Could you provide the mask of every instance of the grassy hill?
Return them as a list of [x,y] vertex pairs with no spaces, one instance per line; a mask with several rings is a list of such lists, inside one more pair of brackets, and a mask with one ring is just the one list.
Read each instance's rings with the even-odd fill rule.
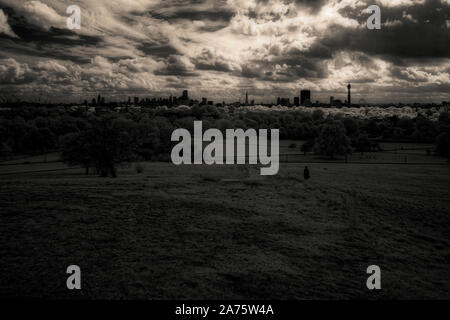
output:
[[[361,164],[310,164],[312,179],[303,182],[303,164],[282,164],[279,175],[272,177],[249,176],[244,167],[230,166],[211,167],[203,166],[176,167],[165,163],[146,163],[143,174],[137,174],[132,167],[122,168],[118,179],[105,179],[83,175],[83,170],[75,168],[67,170],[6,175],[0,179],[0,297],[95,298],[130,298],[153,299],[182,298],[219,299],[404,298],[450,298],[450,228],[450,166],[387,165]],[[72,264],[80,265],[82,272],[82,292],[72,292],[66,289],[66,267]],[[382,291],[370,292],[366,287],[366,268],[373,264],[380,265],[382,272]],[[43,164],[48,170],[56,164]]]

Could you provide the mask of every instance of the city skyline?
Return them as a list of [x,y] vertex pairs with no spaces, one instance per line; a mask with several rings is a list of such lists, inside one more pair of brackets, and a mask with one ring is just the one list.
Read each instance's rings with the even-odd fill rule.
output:
[[[190,96],[200,100],[205,96],[216,102],[241,100],[271,103],[278,97],[297,97],[301,90],[310,90],[313,102],[329,103],[331,96],[344,101],[347,96],[347,84],[352,83],[352,104],[363,100],[369,103],[438,103],[449,100],[450,84],[450,0],[352,1],[311,1],[307,0],[265,1],[215,1],[209,0],[163,1],[130,0],[98,1],[24,1],[0,0],[0,95],[3,99],[36,101],[44,98],[54,102],[66,102],[95,97],[99,94],[118,101],[133,97],[161,97],[178,96],[184,90],[189,90]],[[381,7],[382,25],[381,30],[368,30],[365,23],[370,14],[363,12],[372,3]],[[66,9],[71,3],[81,7],[81,30],[68,30]]]
[[[369,103],[363,99],[354,104],[352,98],[351,83],[346,86],[347,90],[347,97],[345,100],[337,99],[333,96],[329,96],[329,101],[325,102],[313,99],[311,90],[305,89],[301,90],[298,95],[292,97],[273,97],[274,102],[257,101],[249,98],[249,92],[245,91],[245,100],[243,103],[241,99],[233,101],[224,101],[210,100],[211,97],[202,97],[200,98],[189,96],[189,90],[183,90],[180,96],[173,95],[152,97],[146,96],[130,96],[126,97],[122,100],[105,100],[105,97],[100,94],[97,95],[97,99],[93,98],[91,100],[87,99],[81,100],[78,103],[87,106],[106,106],[129,105],[153,107],[158,106],[174,107],[179,106],[191,106],[214,105],[222,107],[226,105],[241,106],[253,106],[258,105],[271,106],[280,105],[278,106],[299,107],[299,106],[306,107],[362,107],[371,105],[374,106],[392,106],[392,103],[382,104],[377,104]],[[424,106],[442,106],[446,107],[450,105],[450,101],[443,101],[440,103],[428,103],[422,105]],[[407,103],[399,102],[395,106],[408,106],[413,105],[417,107],[417,103]],[[0,103],[8,104],[8,101],[2,100]],[[38,101],[45,104],[45,101]],[[76,101],[72,104],[78,104]]]

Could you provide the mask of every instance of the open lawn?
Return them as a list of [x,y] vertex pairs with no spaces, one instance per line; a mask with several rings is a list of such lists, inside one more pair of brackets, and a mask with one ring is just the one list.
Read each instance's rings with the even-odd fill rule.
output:
[[[0,177],[0,297],[90,298],[191,299],[244,299],[429,298],[450,298],[450,166],[342,164],[310,164],[312,179],[303,182],[303,164],[282,164],[279,175],[272,177],[253,176],[249,179],[243,167],[229,166],[199,166],[179,167],[166,163],[144,163],[145,171],[139,175],[130,167],[121,169],[117,179],[83,175],[83,169],[5,175]],[[380,265],[382,272],[382,291],[373,292],[366,289],[366,268],[373,264]],[[66,267],[72,264],[80,265],[82,272],[82,291],[66,290]],[[56,164],[44,164],[47,168]]]

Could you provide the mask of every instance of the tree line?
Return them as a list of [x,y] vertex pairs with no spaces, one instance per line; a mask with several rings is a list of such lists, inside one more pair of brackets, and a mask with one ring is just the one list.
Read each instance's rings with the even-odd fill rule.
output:
[[306,140],[301,147],[302,152],[311,152],[332,158],[354,152],[380,151],[378,140],[435,143],[435,153],[442,156],[450,157],[450,113],[441,113],[438,121],[432,121],[421,115],[413,119],[393,117],[382,119],[358,119],[345,117],[341,115],[325,115],[320,109],[313,112],[265,112],[245,111],[245,108],[228,109],[206,106],[187,108],[182,110],[164,109],[145,109],[139,112],[114,112],[105,110],[97,113],[90,113],[83,109],[72,110],[50,107],[27,107],[15,108],[1,115],[0,120],[0,157],[22,154],[40,154],[52,151],[59,151],[64,162],[83,166],[88,173],[91,167],[102,176],[116,176],[116,167],[119,163],[139,160],[168,161],[172,143],[170,137],[172,132],[177,128],[193,129],[194,120],[202,120],[204,129],[217,128],[221,130],[229,129],[280,129],[280,139]]

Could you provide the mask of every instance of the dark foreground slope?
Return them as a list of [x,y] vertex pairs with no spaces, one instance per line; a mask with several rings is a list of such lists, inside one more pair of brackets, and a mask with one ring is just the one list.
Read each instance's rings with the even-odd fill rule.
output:
[[[301,165],[283,165],[277,177],[240,179],[248,173],[237,167],[177,167],[167,164],[146,164],[145,173],[137,174],[130,169],[123,169],[118,179],[103,179],[92,176],[85,177],[79,169],[42,173],[2,176],[0,182],[0,297],[91,298],[133,298],[154,299],[189,298],[215,299],[248,298],[252,299],[371,298],[450,298],[450,207],[450,166],[369,165],[322,164],[311,167],[312,180],[303,182]],[[82,292],[71,292],[66,289],[66,267],[72,264],[80,265],[82,272]],[[374,263],[382,268],[382,291],[370,293],[366,288],[366,268]]]

